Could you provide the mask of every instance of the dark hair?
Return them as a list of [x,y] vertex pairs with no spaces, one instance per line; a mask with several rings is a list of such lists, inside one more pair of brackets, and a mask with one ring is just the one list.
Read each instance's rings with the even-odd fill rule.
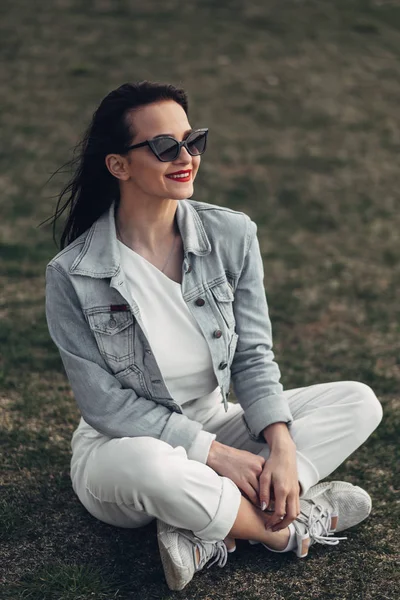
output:
[[[68,216],[60,240],[62,249],[73,241],[89,228],[111,205],[113,201],[119,201],[119,181],[109,171],[105,163],[105,156],[110,153],[124,154],[135,134],[127,118],[127,113],[143,105],[166,100],[173,100],[182,106],[188,115],[188,99],[185,91],[172,85],[144,80],[133,83],[126,83],[111,92],[103,99],[95,112],[82,140],[75,147],[73,153],[75,157],[64,165],[75,167],[73,176],[60,193],[54,215],[50,218],[53,225],[53,237],[55,242],[55,222],[68,207]],[[64,196],[68,196],[66,202],[60,206]]]

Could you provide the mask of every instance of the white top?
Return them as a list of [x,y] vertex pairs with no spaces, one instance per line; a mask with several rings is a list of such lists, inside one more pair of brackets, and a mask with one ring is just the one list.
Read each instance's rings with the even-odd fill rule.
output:
[[[209,349],[203,334],[182,296],[181,285],[172,280],[143,257],[118,240],[121,258],[121,266],[125,275],[128,289],[139,308],[147,338],[171,397],[180,405],[187,416],[195,419],[195,413],[200,409],[206,409],[212,405],[217,406],[222,400],[221,391],[214,373]],[[189,458],[205,461],[212,441],[216,435],[202,431],[188,453]]]

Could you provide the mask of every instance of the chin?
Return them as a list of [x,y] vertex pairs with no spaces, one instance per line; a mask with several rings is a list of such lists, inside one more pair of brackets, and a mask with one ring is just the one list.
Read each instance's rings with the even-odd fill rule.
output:
[[174,199],[178,200],[185,199],[192,196],[194,192],[194,187],[192,186],[188,186],[186,189],[182,189],[182,192],[178,195],[177,193],[174,198]]

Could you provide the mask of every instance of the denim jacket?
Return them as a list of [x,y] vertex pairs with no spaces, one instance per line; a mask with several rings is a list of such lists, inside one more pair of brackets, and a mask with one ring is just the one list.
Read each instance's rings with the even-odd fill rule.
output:
[[[50,335],[58,348],[79,409],[85,421],[96,430],[109,437],[149,436],[163,440],[174,447],[183,446],[188,452],[202,430],[201,423],[189,419],[170,395],[144,332],[143,324],[138,306],[129,292],[121,265],[115,225],[115,202],[93,225],[52,259],[46,268],[46,314]],[[280,380],[280,372],[272,351],[271,326],[263,282],[264,272],[255,223],[244,213],[224,207],[187,199],[178,201],[176,217],[184,248],[181,289],[184,300],[203,333],[210,350],[213,366],[226,411],[231,381],[237,399],[244,411],[244,418],[251,438],[263,443],[262,430],[272,423],[281,421],[291,425],[293,420]]]

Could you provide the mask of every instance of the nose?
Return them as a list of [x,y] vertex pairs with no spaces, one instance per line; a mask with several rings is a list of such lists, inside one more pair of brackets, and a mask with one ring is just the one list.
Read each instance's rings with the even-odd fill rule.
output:
[[173,161],[183,163],[187,165],[192,163],[192,157],[185,147],[183,145],[180,150],[180,152],[176,159]]
[[[180,152],[177,158],[177,161],[180,157],[183,160],[187,161],[187,159],[191,160],[191,158],[192,158],[190,154],[184,146],[182,146],[180,150]],[[182,157],[182,152],[184,152],[183,156]]]

